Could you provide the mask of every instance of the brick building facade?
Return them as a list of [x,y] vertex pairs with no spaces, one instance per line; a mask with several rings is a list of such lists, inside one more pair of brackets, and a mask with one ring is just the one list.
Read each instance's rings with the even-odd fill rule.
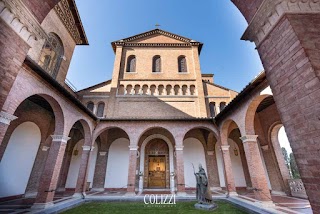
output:
[[[52,206],[54,196],[60,191],[72,191],[75,197],[82,197],[86,191],[124,191],[133,196],[149,189],[162,189],[181,195],[195,188],[191,163],[203,165],[207,172],[211,190],[226,190],[231,197],[248,187],[253,190],[256,199],[270,207],[272,195],[291,194],[288,184],[289,174],[282,157],[280,146],[276,136],[281,124],[285,126],[314,213],[319,213],[319,170],[319,98],[318,45],[319,13],[320,3],[316,1],[233,1],[250,23],[242,38],[255,42],[266,71],[261,73],[239,93],[214,83],[213,75],[201,73],[199,57],[203,43],[159,29],[111,42],[115,55],[112,79],[77,92],[73,91],[65,82],[70,62],[76,45],[89,45],[74,0],[51,1],[0,0],[0,54],[1,58],[0,125],[0,172],[3,176],[0,180],[0,201],[23,197],[35,197],[33,208],[38,209]],[[19,177],[18,185],[12,180],[12,176]]]

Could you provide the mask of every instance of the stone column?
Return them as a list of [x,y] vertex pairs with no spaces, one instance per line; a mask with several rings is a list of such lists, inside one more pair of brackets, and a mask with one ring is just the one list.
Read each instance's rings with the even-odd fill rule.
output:
[[87,146],[85,145],[81,147],[83,148],[82,152],[80,166],[77,181],[75,191],[73,197],[81,197],[84,195],[85,195],[86,190],[87,172],[89,161],[91,146]]
[[40,184],[38,190],[38,194],[35,203],[32,207],[34,209],[41,209],[49,207],[53,205],[53,198],[57,187],[57,183],[62,163],[63,158],[65,151],[67,142],[70,138],[66,136],[62,135],[52,135],[52,141],[48,156],[45,165],[43,173],[40,180]]
[[184,170],[184,166],[183,149],[183,145],[176,145],[175,148],[176,167],[176,171],[177,189],[177,195],[184,196],[182,195],[186,195],[185,188]]
[[206,157],[207,167],[207,171],[209,182],[209,183],[211,190],[217,189],[221,189],[220,184],[218,170],[216,157],[214,149],[213,151],[207,151]]
[[0,145],[1,145],[7,130],[11,122],[12,121],[16,119],[17,119],[17,117],[8,113],[4,111],[1,111],[0,114]]
[[93,190],[96,191],[104,191],[104,187],[106,174],[107,166],[108,155],[108,151],[104,151],[100,150],[97,157],[95,169],[93,181]]
[[264,168],[257,141],[257,135],[245,135],[247,136],[242,136],[240,139],[242,140],[246,157],[248,164],[249,171],[252,184],[252,186],[255,190],[254,191],[255,199],[259,200],[260,201],[271,201],[271,195],[269,190],[266,176]]
[[235,196],[237,195],[236,190],[232,166],[230,155],[230,150],[229,152],[230,145],[222,145],[221,148],[224,165],[225,179],[226,183],[226,187],[229,196]]
[[130,148],[129,155],[129,165],[128,178],[127,193],[125,194],[130,195],[135,195],[135,187],[137,175],[136,171],[137,167],[137,152],[139,147],[136,145],[130,145],[129,148]]

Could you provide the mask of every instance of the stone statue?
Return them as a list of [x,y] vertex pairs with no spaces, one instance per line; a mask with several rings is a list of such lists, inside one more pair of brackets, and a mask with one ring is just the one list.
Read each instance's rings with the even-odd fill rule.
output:
[[212,210],[216,208],[218,206],[217,205],[213,203],[212,196],[210,192],[210,189],[208,189],[208,181],[206,173],[204,169],[200,163],[199,166],[199,171],[196,173],[195,171],[194,173],[196,180],[197,185],[196,188],[196,197],[199,203],[195,204],[195,208],[200,209],[208,210]]

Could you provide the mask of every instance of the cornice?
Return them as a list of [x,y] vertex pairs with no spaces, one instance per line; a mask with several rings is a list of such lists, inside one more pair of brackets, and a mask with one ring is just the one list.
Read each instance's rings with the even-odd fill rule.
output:
[[311,13],[320,13],[320,0],[265,0],[263,2],[253,18],[251,22],[242,37],[243,40],[248,40],[255,43],[258,48],[261,43],[273,29],[277,24],[282,17],[286,14]]
[[42,39],[46,39],[47,35],[42,28],[40,24],[34,16],[24,4],[21,0],[14,0],[16,1],[8,0],[0,0],[0,16],[18,35],[25,41],[30,45],[37,40]]
[[88,43],[83,26],[82,25],[74,0],[61,0],[54,8],[59,17],[68,30],[70,34],[78,46],[79,45],[87,45]]

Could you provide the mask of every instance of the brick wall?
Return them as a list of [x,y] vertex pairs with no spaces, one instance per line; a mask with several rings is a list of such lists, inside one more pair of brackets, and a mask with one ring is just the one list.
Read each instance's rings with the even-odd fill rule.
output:
[[319,50],[320,14],[298,15],[285,15],[284,16],[258,49],[260,55],[266,71],[267,77],[273,91],[275,101],[286,130],[295,157],[314,212],[319,214],[320,206],[320,194],[318,190],[320,187],[320,178],[318,168],[320,163],[319,154],[320,147],[318,143],[320,135],[320,125],[319,121],[320,109],[320,92],[319,69]]
[[7,97],[13,84],[21,66],[26,56],[29,46],[25,43],[23,39],[16,34],[1,18],[0,21],[0,60],[1,58],[0,67],[0,108],[1,110]]

